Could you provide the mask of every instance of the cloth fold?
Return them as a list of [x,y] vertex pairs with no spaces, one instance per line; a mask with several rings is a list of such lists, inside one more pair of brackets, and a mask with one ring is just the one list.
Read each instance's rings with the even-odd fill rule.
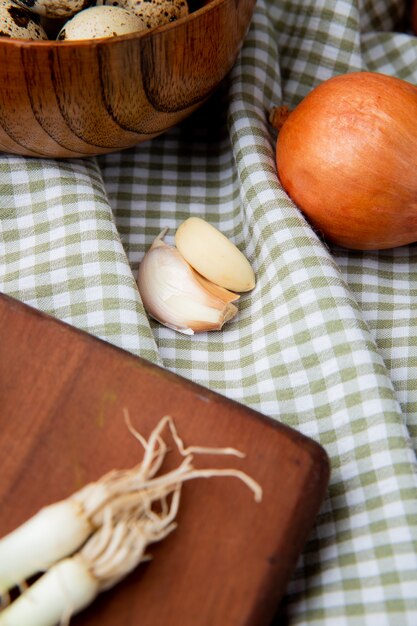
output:
[[[413,299],[417,294],[416,245],[380,252],[356,252],[324,245],[282,189],[276,174],[274,147],[276,137],[267,120],[271,107],[283,103],[293,106],[317,84],[335,74],[366,69],[391,74],[417,84],[417,39],[408,30],[404,1],[360,0],[258,0],[252,24],[234,68],[213,97],[187,120],[156,139],[126,151],[83,160],[40,160],[0,155],[0,290],[82,329],[286,423],[323,444],[331,459],[332,473],[328,494],[273,624],[413,626],[417,623],[417,474],[415,454],[417,431],[416,333],[417,319]],[[238,317],[216,333],[184,336],[160,325],[146,316],[134,281],[139,262],[155,236],[168,226],[167,242],[172,243],[175,228],[191,214],[206,218],[234,241],[250,260],[257,274],[256,290],[241,297]]]

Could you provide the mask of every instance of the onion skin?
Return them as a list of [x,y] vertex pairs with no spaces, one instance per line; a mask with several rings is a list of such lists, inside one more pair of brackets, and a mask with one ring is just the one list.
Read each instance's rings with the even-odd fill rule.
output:
[[286,192],[305,215],[317,232],[330,242],[348,248],[365,250],[393,248],[417,241],[417,87],[400,79],[370,72],[355,72],[330,78],[311,91],[289,115],[279,131],[276,153],[278,175]]

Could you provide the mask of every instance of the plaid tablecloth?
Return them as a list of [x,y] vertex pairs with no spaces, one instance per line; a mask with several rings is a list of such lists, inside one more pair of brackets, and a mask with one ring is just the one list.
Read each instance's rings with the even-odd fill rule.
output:
[[[258,0],[252,25],[235,67],[211,100],[184,123],[160,137],[129,150],[97,158],[62,161],[0,155],[0,290],[82,329],[286,423],[322,443],[330,457],[333,471],[329,491],[274,624],[417,626],[417,477],[415,451],[417,436],[417,247],[413,245],[382,252],[355,252],[324,246],[279,186],[274,163],[275,136],[267,121],[268,110],[281,102],[293,106],[317,83],[335,74],[364,69],[387,73],[417,84],[417,38],[409,34],[405,0]],[[201,215],[228,235],[247,255],[257,274],[257,289],[241,298],[239,316],[218,333],[184,336],[147,319],[135,282],[136,270],[145,250],[162,227],[170,227],[167,241],[172,244],[175,228],[189,215]]]

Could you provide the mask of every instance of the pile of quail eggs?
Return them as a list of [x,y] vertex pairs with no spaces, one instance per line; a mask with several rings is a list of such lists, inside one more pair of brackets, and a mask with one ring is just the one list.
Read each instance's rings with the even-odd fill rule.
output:
[[189,12],[187,0],[0,0],[0,36],[20,39],[41,40],[57,39],[58,41],[79,40],[113,37],[154,28],[186,16]]

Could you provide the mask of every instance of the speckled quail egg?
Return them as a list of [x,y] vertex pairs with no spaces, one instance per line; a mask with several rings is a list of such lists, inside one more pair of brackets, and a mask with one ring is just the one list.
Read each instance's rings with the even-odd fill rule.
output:
[[88,7],[92,4],[92,0],[14,0],[15,3],[27,9],[33,13],[51,18],[68,18],[80,11]]
[[38,40],[48,40],[46,32],[39,23],[39,19],[27,10],[15,4],[9,0],[0,0],[0,37],[5,37],[21,39]]
[[145,25],[141,18],[121,7],[115,6],[94,6],[79,12],[66,23],[58,34],[57,40],[75,40],[104,38],[122,35],[146,29]]
[[148,29],[153,28],[171,22],[175,21],[180,18],[187,16],[189,13],[188,5],[186,0],[97,0],[97,4],[103,4],[107,5],[120,6],[134,13],[143,19]]

